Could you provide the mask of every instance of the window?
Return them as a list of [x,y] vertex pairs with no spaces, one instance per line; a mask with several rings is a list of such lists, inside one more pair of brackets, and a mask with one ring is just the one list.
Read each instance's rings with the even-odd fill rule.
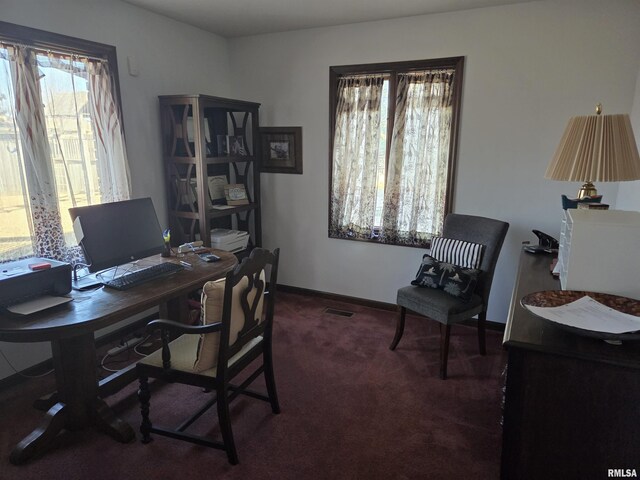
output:
[[106,202],[129,199],[130,184],[121,118],[117,78],[115,47],[0,22],[0,261],[35,256],[78,262],[80,255],[67,208]]
[[373,241],[390,244],[423,247],[429,245],[431,238],[441,232],[444,218],[451,206],[464,57],[367,65],[330,67],[330,90],[331,116],[329,237]]

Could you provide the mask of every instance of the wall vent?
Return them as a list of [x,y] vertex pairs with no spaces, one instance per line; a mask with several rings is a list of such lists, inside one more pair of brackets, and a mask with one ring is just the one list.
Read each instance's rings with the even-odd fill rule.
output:
[[355,314],[352,312],[330,308],[325,308],[324,313],[340,316],[347,317],[351,317]]

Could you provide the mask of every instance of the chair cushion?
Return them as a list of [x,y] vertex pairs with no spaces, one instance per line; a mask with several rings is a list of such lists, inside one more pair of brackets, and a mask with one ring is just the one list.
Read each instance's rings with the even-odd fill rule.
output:
[[[186,334],[177,338],[169,343],[171,355],[171,369],[186,372],[198,373],[205,376],[215,377],[217,373],[217,365],[202,371],[195,369],[195,363],[200,336],[192,334]],[[159,349],[140,360],[138,363],[162,368],[162,349]],[[257,345],[263,340],[263,336],[258,336],[249,342],[235,355],[229,361],[229,366],[234,364],[256,345]]]
[[410,284],[421,287],[438,288],[442,289],[448,294],[459,298],[465,302],[469,301],[476,287],[479,270],[463,268],[449,263],[438,261],[429,255],[425,254],[415,279]]
[[456,239],[440,237],[434,237],[432,240],[430,253],[432,257],[441,262],[445,262],[465,268],[477,269],[480,267],[484,245]]
[[[217,323],[222,320],[223,307],[224,301],[225,279],[207,282],[203,287],[201,298],[202,311],[201,316],[202,325]],[[199,343],[195,350],[197,354],[194,365],[194,371],[202,372],[217,366],[220,332],[215,332],[201,335]],[[243,277],[233,290],[231,310],[231,320],[229,346],[233,345],[236,341],[239,333],[244,326],[244,314],[241,304],[241,294],[248,285],[248,277]],[[256,311],[258,322],[262,321],[264,298],[262,297],[259,301]],[[248,301],[251,305],[256,294],[255,288],[248,296]],[[264,269],[260,275],[260,279],[265,283],[265,274]]]
[[397,305],[401,306],[444,324],[450,324],[459,322],[470,318],[483,311],[482,299],[479,295],[473,294],[468,302],[463,302],[459,299],[448,294],[440,289],[422,288],[415,286],[406,286],[398,290],[397,295]]

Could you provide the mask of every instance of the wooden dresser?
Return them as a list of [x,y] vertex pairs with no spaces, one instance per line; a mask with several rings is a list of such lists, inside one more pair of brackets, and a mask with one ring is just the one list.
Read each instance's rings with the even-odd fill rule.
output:
[[508,363],[505,395],[501,478],[507,480],[530,479],[607,479],[611,468],[631,474],[633,468],[640,477],[640,341],[626,342],[618,346],[596,339],[575,335],[531,314],[520,305],[520,299],[526,294],[540,290],[560,289],[559,281],[550,276],[549,267],[552,257],[546,254],[536,255],[522,252],[504,337],[504,344],[508,352]]

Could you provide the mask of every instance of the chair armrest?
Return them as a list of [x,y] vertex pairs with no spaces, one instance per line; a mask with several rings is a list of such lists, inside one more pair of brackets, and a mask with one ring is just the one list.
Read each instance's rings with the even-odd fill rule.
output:
[[221,322],[211,324],[194,326],[184,324],[170,320],[158,319],[152,321],[147,324],[146,329],[147,333],[150,333],[158,329],[162,329],[181,334],[203,334],[215,332],[220,330],[222,325]]
[[195,326],[187,325],[174,321],[161,319],[157,319],[148,323],[146,327],[146,332],[150,334],[154,331],[159,329],[161,330],[162,350],[162,357],[163,369],[168,373],[171,368],[171,354],[169,345],[171,336],[169,332],[181,334],[203,334],[210,333],[221,330],[222,322],[211,324]]

